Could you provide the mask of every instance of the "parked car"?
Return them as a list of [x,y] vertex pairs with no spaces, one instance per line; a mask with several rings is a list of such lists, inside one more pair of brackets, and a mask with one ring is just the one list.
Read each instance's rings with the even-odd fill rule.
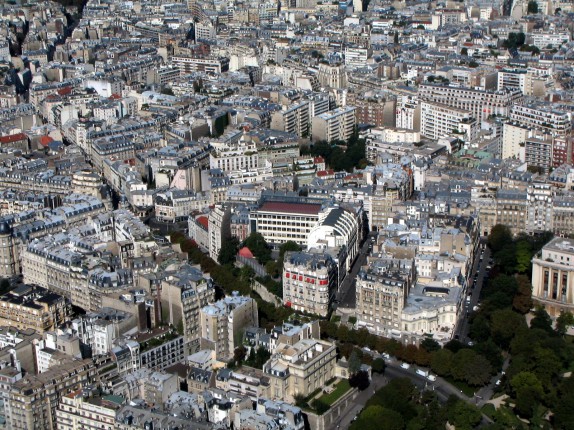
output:
[[410,364],[406,363],[402,363],[401,366],[404,369],[408,369],[410,368]]
[[436,381],[437,377],[435,375],[429,374],[427,377],[428,380],[432,382]]
[[419,375],[424,377],[428,377],[429,375],[429,371],[427,370],[421,369],[417,369],[416,372]]
[[388,353],[383,353],[382,355],[383,359],[388,360],[390,360],[391,357],[390,356]]

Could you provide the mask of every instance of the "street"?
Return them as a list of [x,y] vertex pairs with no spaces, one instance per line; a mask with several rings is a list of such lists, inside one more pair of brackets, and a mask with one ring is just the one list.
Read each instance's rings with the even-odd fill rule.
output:
[[384,375],[373,374],[371,385],[365,390],[358,395],[354,402],[340,417],[340,419],[330,428],[333,430],[337,429],[337,424],[341,430],[349,428],[356,415],[363,409],[367,402],[374,394],[379,389],[386,385],[390,379],[408,377],[414,385],[420,390],[431,390],[435,392],[440,400],[445,402],[452,394],[468,402],[474,401],[462,393],[454,386],[439,377],[433,382],[428,381],[426,378],[416,373],[416,367],[412,365],[410,369],[404,369],[400,366],[401,362],[394,359],[386,360],[387,366]]
[[370,238],[377,234],[372,232],[367,235],[365,240],[361,247],[360,251],[351,268],[351,270],[344,279],[340,286],[336,296],[336,301],[337,307],[354,308],[356,304],[356,277],[361,267],[366,264],[367,257],[369,253],[369,247],[372,243]]
[[[455,331],[455,338],[466,344],[468,341],[468,332],[469,330],[468,319],[472,312],[474,307],[479,305],[479,299],[485,276],[489,273],[486,268],[489,264],[490,254],[490,249],[486,246],[482,255],[482,262],[481,259],[480,245],[473,265],[473,270],[469,279],[469,287],[467,288],[466,295],[471,294],[471,299],[468,304],[465,297],[465,307]],[[476,286],[472,288],[474,277],[477,272],[478,274]]]

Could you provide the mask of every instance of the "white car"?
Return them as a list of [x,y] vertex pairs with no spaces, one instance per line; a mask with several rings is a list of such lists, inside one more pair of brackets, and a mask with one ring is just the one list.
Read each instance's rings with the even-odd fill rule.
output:
[[410,368],[410,364],[406,363],[402,363],[401,366],[404,369],[408,369]]
[[382,356],[385,360],[390,360],[391,357],[390,356],[388,353],[383,353]]
[[429,374],[427,378],[428,380],[432,382],[436,381],[437,377],[435,375]]

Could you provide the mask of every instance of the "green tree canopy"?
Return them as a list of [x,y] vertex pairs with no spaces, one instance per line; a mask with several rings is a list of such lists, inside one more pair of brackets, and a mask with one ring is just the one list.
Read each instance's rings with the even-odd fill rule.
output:
[[441,349],[436,351],[431,354],[431,368],[437,375],[442,376],[447,376],[450,372],[450,370],[454,354],[453,352],[447,349]]
[[516,277],[517,285],[517,291],[513,299],[512,305],[514,310],[519,313],[524,314],[528,313],[532,307],[532,286],[529,279],[526,275],[519,275]]
[[520,327],[524,327],[526,324],[524,317],[514,312],[510,309],[503,309],[501,310],[497,310],[492,313],[490,326],[493,340],[499,346],[504,349],[508,348],[512,339]]
[[357,373],[360,369],[361,365],[361,361],[359,356],[356,350],[353,350],[350,356],[348,364],[349,364],[349,373],[352,375]]
[[534,317],[531,321],[530,326],[533,329],[537,328],[553,334],[554,332],[552,326],[552,319],[543,307],[538,307],[534,313]]
[[505,245],[512,241],[512,234],[508,226],[500,224],[497,224],[492,228],[490,233],[488,236],[487,242],[492,251],[495,253],[503,249]]
[[574,325],[574,315],[569,312],[562,312],[558,317],[556,321],[556,333],[560,336],[564,336],[566,333],[569,327]]
[[462,349],[453,356],[450,373],[457,380],[464,381],[473,386],[480,386],[485,384],[489,381],[492,369],[492,368],[488,360],[470,349]]
[[239,242],[237,238],[233,237],[223,241],[219,253],[218,258],[218,262],[223,265],[227,264],[231,264],[235,262],[235,260],[238,250],[239,246]]
[[262,234],[257,232],[252,232],[247,238],[244,243],[245,246],[249,248],[260,264],[264,265],[271,260],[271,250],[265,240]]
[[385,372],[386,366],[384,359],[380,358],[376,358],[371,364],[373,372],[381,374]]
[[356,422],[354,422],[350,428],[352,430],[378,430],[382,429],[389,430],[402,430],[406,426],[403,417],[397,412],[382,406],[375,405],[367,407],[361,414]]
[[527,13],[530,14],[536,14],[539,12],[539,8],[538,4],[536,0],[531,0],[528,2],[527,9]]
[[455,400],[457,401],[452,401],[453,405],[449,407],[448,414],[448,419],[450,423],[454,425],[457,429],[468,430],[472,429],[478,425],[482,418],[480,410],[476,407],[462,400]]

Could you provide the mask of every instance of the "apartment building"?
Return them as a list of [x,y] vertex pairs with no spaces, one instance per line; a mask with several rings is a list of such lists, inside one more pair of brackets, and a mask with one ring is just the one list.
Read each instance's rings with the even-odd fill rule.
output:
[[539,167],[547,171],[551,167],[558,167],[563,164],[570,163],[574,160],[574,155],[572,149],[572,113],[555,107],[547,103],[532,103],[522,106],[514,106],[510,113],[510,119],[514,122],[530,129],[536,134],[537,139],[526,146],[526,152],[529,156],[528,165]]
[[206,279],[203,274],[199,269],[186,265],[184,265],[173,271],[168,273],[167,277],[162,281],[161,288],[161,302],[162,308],[168,312],[168,322],[174,326],[183,323],[185,341],[194,353],[198,350],[201,336],[200,315],[201,309],[213,301],[215,296],[215,290],[210,280]]
[[508,115],[512,121],[529,128],[537,131],[543,134],[548,134],[554,137],[564,137],[569,135],[572,129],[572,113],[555,108],[551,103],[530,103],[526,105],[517,105],[513,106]]
[[301,101],[288,106],[283,106],[282,110],[272,112],[270,128],[273,130],[283,131],[289,133],[295,134],[300,137],[308,137],[310,128],[310,107],[308,101]]
[[397,128],[406,129],[416,131],[420,131],[420,106],[418,102],[418,94],[412,94],[410,95],[402,95],[397,97],[396,106],[396,113],[395,124]]
[[286,306],[291,307],[295,310],[323,316],[328,314],[332,301],[337,290],[337,282],[338,276],[337,265],[330,255],[323,253],[301,252],[287,252],[285,256],[282,276],[283,282],[283,300]]
[[86,276],[81,266],[84,259],[83,254],[73,251],[74,246],[66,235],[57,236],[48,236],[30,241],[27,246],[21,253],[22,270],[24,277],[24,282],[40,286],[51,290],[70,298],[72,286],[86,285]]
[[[464,140],[469,142],[475,138],[478,131],[478,125],[475,119],[470,117],[467,111],[436,103],[421,102],[421,135],[434,140],[454,135]],[[470,135],[465,132],[466,125],[469,127]]]
[[543,97],[553,90],[555,86],[553,77],[550,71],[528,68],[530,69],[504,69],[497,73],[498,83],[498,90],[506,89],[518,89],[526,96],[532,96]]
[[155,216],[158,221],[175,223],[185,221],[187,221],[191,213],[195,211],[199,211],[209,206],[211,202],[210,197],[208,193],[197,192],[190,190],[168,189],[169,190],[159,192],[155,194],[154,199]]
[[529,167],[537,168],[540,171],[547,174],[552,166],[553,168],[553,138],[549,135],[539,135],[541,136],[529,137],[525,140],[524,153],[524,159]]
[[180,70],[181,77],[192,73],[201,72],[218,75],[225,72],[229,71],[229,58],[223,57],[218,58],[210,57],[196,57],[172,56],[171,61],[174,66]]
[[552,224],[552,230],[554,234],[562,236],[574,234],[574,200],[569,196],[557,196],[552,199],[552,212],[551,216]]
[[531,32],[528,36],[531,41],[532,45],[537,47],[540,49],[544,49],[549,46],[558,48],[570,42],[571,38],[570,32],[562,31],[548,31],[540,30]]
[[346,140],[350,138],[354,131],[356,122],[355,109],[356,108],[348,106],[346,107],[341,107],[314,117],[312,120],[312,137],[313,141],[322,140],[329,142],[336,140]]
[[17,430],[37,430],[56,429],[57,408],[60,403],[62,396],[81,389],[89,384],[95,376],[96,370],[91,359],[81,360],[74,359],[58,366],[54,366],[47,371],[38,375],[28,374],[11,386],[8,403],[11,413],[10,428]]
[[270,397],[281,399],[288,402],[292,402],[297,394],[306,396],[319,388],[324,387],[329,380],[335,377],[336,351],[335,345],[326,341],[315,339],[303,339],[292,345],[280,344],[271,358],[263,367],[263,371],[270,381]]
[[354,68],[363,67],[367,65],[367,60],[371,57],[372,53],[372,49],[369,47],[361,48],[363,47],[355,47],[349,46],[345,48],[344,55],[345,66],[350,68]]
[[337,65],[322,64],[322,62],[319,66],[318,76],[319,82],[322,87],[328,87],[337,89],[346,88],[347,84],[346,73],[345,66],[341,64]]
[[359,272],[356,283],[356,312],[358,325],[366,328],[375,334],[388,337],[396,337],[401,335],[401,325],[403,310],[406,305],[409,293],[416,279],[416,270],[413,260],[404,259],[380,258],[372,261]]
[[356,124],[368,124],[377,127],[394,127],[396,123],[396,101],[392,99],[373,98],[361,99],[354,98],[356,99],[349,103],[355,107],[356,119]]
[[[338,259],[338,265],[343,269],[347,271],[351,269],[350,265],[358,254],[363,233],[363,208],[361,204],[353,205],[344,204],[338,205],[326,207],[321,211],[317,225],[310,231],[307,241],[307,249],[326,249],[339,250]],[[339,279],[336,280],[338,285]]]
[[15,289],[1,296],[0,297],[0,326],[14,327],[21,330],[28,329],[33,329],[40,333],[55,330],[68,319],[71,314],[71,309],[69,301],[62,296],[40,287],[25,285],[21,285]]
[[267,374],[258,369],[243,366],[237,369],[224,368],[218,371],[215,380],[215,387],[231,394],[238,396],[244,396],[249,397],[254,403],[259,398],[265,397],[267,398],[271,396],[271,384]]
[[168,337],[160,338],[162,342],[160,345],[153,347],[147,347],[145,342],[142,342],[142,346],[140,349],[140,355],[139,359],[142,367],[146,367],[150,369],[162,370],[182,362],[185,358],[186,352],[184,337],[180,336],[172,338],[174,336],[163,335]]
[[86,398],[84,390],[78,390],[63,396],[57,408],[55,418],[58,429],[65,430],[75,430],[79,428],[84,428],[103,429],[114,428],[116,415],[122,404],[124,399],[120,396],[91,396]]
[[531,129],[524,125],[517,123],[505,123],[503,127],[503,136],[501,148],[501,159],[512,158],[516,158],[521,160],[525,160],[525,147],[526,141],[532,134]]
[[452,107],[469,113],[469,116],[476,119],[479,123],[487,119],[491,115],[509,116],[512,107],[523,104],[523,95],[519,90],[511,89],[505,89],[501,91],[492,91],[443,85],[423,84],[419,86],[419,100],[427,102],[436,103]]
[[288,241],[293,241],[297,243],[301,246],[305,246],[309,235],[312,229],[319,222],[319,214],[322,208],[322,204],[303,201],[293,201],[285,200],[281,201],[265,200],[260,202],[259,206],[251,211],[249,214],[251,225],[251,232],[255,231],[262,234],[266,241],[271,244],[278,246]]
[[553,316],[557,316],[562,312],[574,312],[574,240],[558,237],[556,237],[543,247],[539,254],[534,257],[532,261],[532,278],[533,292],[532,296],[535,302],[545,307],[546,311]]
[[256,169],[260,166],[258,152],[256,144],[253,140],[241,137],[237,141],[235,137],[232,141],[222,140],[216,140],[211,143],[214,149],[209,156],[210,169],[220,169],[226,173]]
[[411,170],[403,168],[400,164],[388,163],[375,166],[373,170],[374,186],[374,190],[371,197],[371,210],[369,214],[370,229],[375,230],[387,226],[390,220],[395,214],[393,206],[410,198],[413,190],[413,176]]
[[209,251],[210,257],[216,261],[217,261],[223,241],[229,239],[231,236],[230,225],[231,209],[229,205],[216,205],[210,212],[208,216]]
[[239,296],[236,291],[232,296],[224,298],[214,304],[203,307],[200,312],[201,336],[201,348],[214,350],[216,354],[216,359],[225,361],[232,358],[235,348],[241,344],[244,332],[247,327],[258,327],[258,314],[257,303],[250,297]]

